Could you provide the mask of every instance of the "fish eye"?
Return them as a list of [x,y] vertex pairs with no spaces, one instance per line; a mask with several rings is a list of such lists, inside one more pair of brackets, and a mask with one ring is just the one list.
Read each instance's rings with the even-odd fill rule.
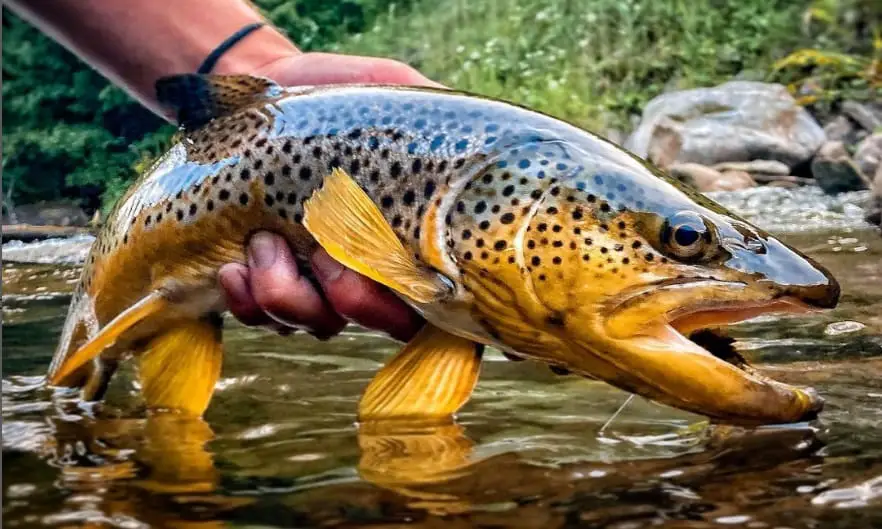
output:
[[671,216],[665,222],[662,228],[661,240],[665,251],[675,258],[683,260],[696,260],[701,258],[710,241],[710,231],[704,219],[696,213],[689,211],[684,211]]

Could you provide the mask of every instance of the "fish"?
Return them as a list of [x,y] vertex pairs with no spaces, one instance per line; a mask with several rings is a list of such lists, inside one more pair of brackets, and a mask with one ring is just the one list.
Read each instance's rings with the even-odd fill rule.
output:
[[206,411],[221,371],[224,299],[216,277],[223,263],[244,263],[247,238],[258,229],[280,233],[302,262],[320,246],[340,263],[389,288],[427,320],[423,329],[380,369],[365,389],[356,411],[360,420],[412,419],[431,420],[451,417],[467,402],[479,378],[485,346],[606,383],[658,402],[732,424],[788,423],[814,419],[824,404],[817,390],[780,383],[762,375],[736,352],[720,354],[687,337],[761,315],[806,313],[836,307],[841,287],[830,272],[807,256],[624,149],[567,121],[512,103],[454,90],[380,85],[285,87],[261,77],[179,74],[156,82],[157,99],[179,118],[180,129],[170,148],[134,183],[116,205],[90,251],[47,374],[48,385],[79,389],[84,400],[101,400],[118,365],[130,356],[136,361],[142,397],[149,409],[170,409],[198,416]]

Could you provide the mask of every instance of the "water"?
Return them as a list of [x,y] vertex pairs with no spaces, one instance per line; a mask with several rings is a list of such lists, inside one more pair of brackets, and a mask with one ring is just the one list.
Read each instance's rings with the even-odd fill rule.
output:
[[817,387],[828,403],[817,423],[752,430],[707,427],[701,418],[635,398],[605,430],[600,430],[628,396],[600,383],[559,376],[536,364],[509,361],[491,351],[474,398],[459,416],[458,424],[440,428],[380,429],[353,422],[360,390],[398,346],[386,338],[355,328],[327,344],[302,336],[280,337],[231,323],[226,330],[227,355],[220,387],[204,422],[160,415],[145,419],[129,369],[117,377],[106,406],[84,406],[65,394],[51,395],[40,383],[60,330],[77,267],[73,264],[7,262],[11,255],[25,261],[75,261],[82,240],[4,246],[3,289],[3,516],[6,526],[222,527],[607,527],[619,529],[732,527],[753,528],[882,528],[882,237],[862,223],[852,204],[863,196],[830,199],[813,190],[763,189],[715,197],[792,242],[830,268],[843,284],[843,301],[835,311],[799,319],[762,318],[731,328],[740,348],[777,379]]

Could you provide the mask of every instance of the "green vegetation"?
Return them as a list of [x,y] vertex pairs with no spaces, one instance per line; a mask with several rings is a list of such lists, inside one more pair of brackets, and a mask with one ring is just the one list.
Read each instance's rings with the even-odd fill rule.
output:
[[[303,48],[399,58],[449,86],[525,104],[598,131],[610,128],[626,129],[648,100],[664,90],[716,84],[737,76],[785,83],[808,104],[833,107],[844,98],[878,98],[882,79],[882,5],[876,0],[599,0],[449,0],[443,3],[427,0],[355,0],[328,2],[321,0],[257,0],[257,4]],[[170,130],[73,57],[5,10],[3,14],[3,193],[16,203],[65,197],[84,199],[94,208],[99,196],[110,202],[134,175],[133,166],[161,151]]]

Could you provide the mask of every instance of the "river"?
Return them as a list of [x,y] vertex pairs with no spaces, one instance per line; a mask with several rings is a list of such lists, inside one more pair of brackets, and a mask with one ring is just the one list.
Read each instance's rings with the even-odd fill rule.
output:
[[844,287],[840,306],[831,311],[797,319],[762,317],[730,328],[740,350],[776,379],[816,387],[828,402],[817,422],[752,430],[708,426],[704,419],[635,397],[619,411],[629,396],[602,383],[554,374],[539,364],[509,361],[491,350],[473,399],[459,415],[456,426],[376,430],[356,425],[354,412],[362,388],[399,345],[383,337],[352,326],[329,343],[298,335],[282,337],[227,321],[224,373],[204,422],[163,415],[144,418],[130,367],[117,376],[105,406],[84,405],[65,392],[52,393],[41,385],[89,239],[3,245],[3,523],[8,527],[69,526],[160,527],[503,527],[522,528],[607,527],[616,529],[734,527],[751,528],[882,528],[882,236],[861,221],[860,194],[826,198],[815,189],[762,188],[713,196],[813,256],[832,271]]

